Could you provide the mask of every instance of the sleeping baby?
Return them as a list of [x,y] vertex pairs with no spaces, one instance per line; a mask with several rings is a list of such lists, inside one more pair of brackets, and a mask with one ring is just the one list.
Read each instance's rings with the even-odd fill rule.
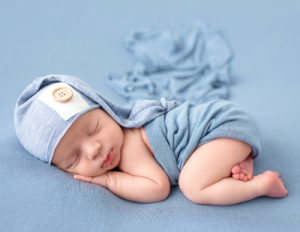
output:
[[221,205],[231,205],[250,200],[260,196],[277,197],[285,197],[288,192],[278,173],[270,170],[253,177],[253,159],[260,153],[261,148],[258,130],[253,118],[247,113],[231,102],[224,100],[213,100],[197,105],[187,102],[180,104],[174,101],[168,101],[163,98],[159,101],[153,100],[139,100],[131,107],[122,107],[115,104],[81,80],[75,77],[64,75],[48,75],[34,80],[23,92],[18,100],[15,111],[15,126],[17,135],[24,148],[34,156],[74,176],[75,179],[92,183],[106,188],[119,197],[136,202],[151,202],[162,201],[168,197],[170,190],[170,186],[178,185],[183,194],[190,200],[198,204]]

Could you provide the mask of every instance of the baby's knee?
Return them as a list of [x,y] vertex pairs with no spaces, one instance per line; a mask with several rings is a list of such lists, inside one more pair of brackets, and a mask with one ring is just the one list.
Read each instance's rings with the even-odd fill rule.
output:
[[182,175],[179,177],[178,184],[180,189],[186,198],[195,203],[202,204],[207,204],[207,200],[204,194],[202,194],[202,187],[197,184],[196,180],[188,179],[190,178],[184,178],[186,177]]
[[208,201],[209,200],[205,195],[203,190],[200,190],[195,187],[197,186],[192,187],[182,186],[178,185],[180,186],[180,189],[186,198],[191,201],[198,204],[209,204]]

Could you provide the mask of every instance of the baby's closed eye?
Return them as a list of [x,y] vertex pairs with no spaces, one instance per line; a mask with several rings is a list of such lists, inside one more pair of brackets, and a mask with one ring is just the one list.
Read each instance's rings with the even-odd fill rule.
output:
[[89,137],[90,136],[97,133],[99,129],[100,125],[99,127],[99,121],[98,119],[96,125],[92,131],[92,132],[89,133]]
[[70,165],[68,165],[67,169],[73,168],[77,166],[76,165],[79,163],[80,157],[80,152],[78,151],[76,151],[72,157],[71,159],[72,161],[71,160]]

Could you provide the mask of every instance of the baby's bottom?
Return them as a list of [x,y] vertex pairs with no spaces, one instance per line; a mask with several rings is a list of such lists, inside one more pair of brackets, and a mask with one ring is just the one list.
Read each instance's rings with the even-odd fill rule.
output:
[[247,144],[238,140],[227,138],[220,138],[205,144],[197,148],[192,154],[185,164],[179,176],[179,186],[181,190],[187,198],[194,202],[202,204],[223,205],[229,205],[247,201],[260,196],[283,197],[288,193],[278,173],[270,171],[267,171],[262,174],[249,179],[248,181],[242,181],[238,178],[234,178],[230,177],[235,166],[246,160],[251,151],[251,147]]

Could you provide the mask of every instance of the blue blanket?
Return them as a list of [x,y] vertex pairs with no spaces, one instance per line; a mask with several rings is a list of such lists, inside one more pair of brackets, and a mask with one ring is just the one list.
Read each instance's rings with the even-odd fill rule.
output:
[[230,80],[230,75],[229,71],[232,58],[232,53],[230,48],[225,39],[220,32],[212,30],[202,23],[194,23],[189,29],[177,35],[166,30],[162,31],[158,31],[153,29],[146,29],[138,31],[133,31],[126,40],[126,49],[133,57],[135,62],[133,69],[121,75],[114,74],[110,74],[107,79],[108,84],[119,94],[130,101],[138,99],[157,99],[164,97],[169,100],[175,100],[182,102],[188,100],[195,103],[207,102],[208,100],[221,98],[226,99],[228,95]]

